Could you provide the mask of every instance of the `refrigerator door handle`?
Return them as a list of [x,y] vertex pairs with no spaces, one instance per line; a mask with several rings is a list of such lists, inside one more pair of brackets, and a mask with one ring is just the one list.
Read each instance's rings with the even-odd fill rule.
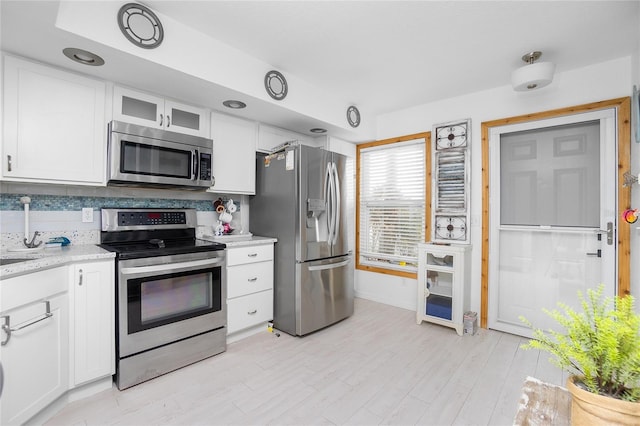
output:
[[336,162],[332,162],[333,184],[334,185],[333,194],[335,198],[335,202],[333,204],[334,210],[333,214],[334,220],[334,225],[333,234],[332,245],[336,245],[338,238],[341,218],[340,215],[341,208],[340,203],[341,198],[340,189],[340,182],[337,167],[335,163]]
[[308,269],[310,271],[317,271],[322,270],[333,269],[345,266],[349,264],[350,260],[348,259],[337,263],[321,265],[313,266],[309,266]]
[[327,241],[331,246],[332,242],[332,238],[334,230],[335,222],[333,203],[333,172],[331,167],[332,163],[327,163],[327,166],[325,176],[325,198],[327,205],[327,224],[328,230]]

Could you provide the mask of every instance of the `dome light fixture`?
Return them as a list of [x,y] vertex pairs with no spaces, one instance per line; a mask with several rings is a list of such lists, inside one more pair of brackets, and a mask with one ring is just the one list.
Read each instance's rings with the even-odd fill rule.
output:
[[527,65],[517,69],[512,72],[511,79],[512,86],[515,91],[527,91],[541,88],[547,86],[552,82],[555,69],[555,64],[548,62],[536,62],[541,56],[543,52],[537,51],[532,51],[522,56],[522,59]]
[[318,134],[326,133],[327,131],[326,129],[322,128],[314,128],[310,129],[310,132]]

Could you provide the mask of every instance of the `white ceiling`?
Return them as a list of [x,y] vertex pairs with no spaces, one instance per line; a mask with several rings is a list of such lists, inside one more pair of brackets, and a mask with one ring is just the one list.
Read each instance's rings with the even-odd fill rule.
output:
[[[640,1],[141,1],[153,10],[194,28],[271,65],[286,75],[293,75],[329,94],[334,93],[375,115],[466,93],[510,84],[510,72],[522,64],[521,55],[533,50],[543,50],[542,59],[556,63],[556,73],[640,52]],[[55,20],[56,2],[2,1],[2,49],[65,66],[65,59],[54,58],[49,51],[59,52],[55,35],[45,28]],[[143,86],[149,87],[148,76],[127,75],[129,85],[138,78]],[[105,71],[87,70],[104,78],[118,80],[121,75],[104,75]],[[34,32],[39,35],[37,42],[31,40]]]

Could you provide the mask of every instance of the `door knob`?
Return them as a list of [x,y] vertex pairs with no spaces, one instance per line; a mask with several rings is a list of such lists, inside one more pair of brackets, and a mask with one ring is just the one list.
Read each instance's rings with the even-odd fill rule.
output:
[[591,256],[602,257],[602,252],[599,248],[596,252],[590,252],[586,253],[587,256]]

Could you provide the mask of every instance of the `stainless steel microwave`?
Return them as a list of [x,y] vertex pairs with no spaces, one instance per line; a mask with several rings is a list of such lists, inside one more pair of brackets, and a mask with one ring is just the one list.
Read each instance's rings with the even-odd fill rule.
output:
[[213,183],[212,162],[213,141],[210,139],[116,121],[109,123],[108,146],[108,185],[181,187],[191,189],[202,189],[210,187]]

